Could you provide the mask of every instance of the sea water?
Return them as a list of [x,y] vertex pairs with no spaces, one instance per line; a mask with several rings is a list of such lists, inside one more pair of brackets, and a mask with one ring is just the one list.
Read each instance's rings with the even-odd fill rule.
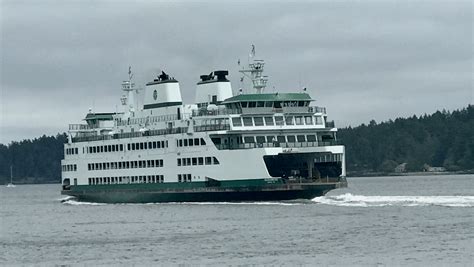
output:
[[434,176],[379,177],[367,178],[348,178],[349,187],[332,191],[328,195],[305,201],[234,203],[107,204],[78,202],[60,195],[60,185],[21,185],[14,188],[0,187],[0,265],[117,265],[128,266],[184,264],[197,265],[396,265],[474,266],[474,175],[441,175]]

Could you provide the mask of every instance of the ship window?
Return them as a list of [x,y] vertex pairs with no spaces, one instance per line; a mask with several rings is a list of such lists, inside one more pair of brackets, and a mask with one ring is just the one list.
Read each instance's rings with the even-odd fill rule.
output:
[[310,116],[305,116],[305,124],[308,125],[312,125],[313,123],[312,117]]
[[107,148],[110,148],[110,145],[106,146],[105,146],[104,150],[105,152],[109,152],[109,149]]
[[249,103],[246,102],[241,102],[242,109],[243,108],[247,108],[247,104]]
[[194,140],[194,144],[195,146],[199,146],[199,140],[200,142],[199,138],[195,138]]
[[263,118],[261,117],[254,117],[254,120],[255,126],[262,126],[264,125],[263,120]]
[[257,102],[257,107],[264,107],[265,103],[266,102],[260,101]]
[[265,120],[265,124],[268,126],[273,126],[274,124],[273,117],[266,117],[264,118]]
[[212,158],[210,157],[205,157],[205,165],[211,165],[212,163]]
[[146,141],[143,145],[144,149],[148,149],[147,143]]
[[247,143],[255,143],[254,137],[252,136],[245,136],[244,138],[244,142]]
[[135,143],[133,143],[131,144],[132,150],[135,150]]
[[127,144],[127,150],[130,151],[131,149],[131,145],[129,144]]
[[186,158],[183,158],[182,161],[182,166],[187,166]]
[[191,174],[188,174],[187,177],[188,177],[188,181],[191,182]]
[[204,163],[204,158],[203,157],[199,157],[198,160],[198,165],[203,165]]
[[152,141],[152,145],[153,149],[156,149],[157,147],[157,143],[155,140],[153,143]]
[[181,182],[182,180],[182,175],[180,174],[178,174],[178,182]]
[[322,125],[323,123],[322,118],[319,116],[315,116],[316,125]]
[[217,165],[220,164],[220,163],[216,157],[213,157],[213,164]]
[[163,160],[159,160],[160,163],[160,167],[163,167],[164,165],[164,161]]
[[300,142],[305,142],[305,136],[303,135],[297,135],[297,141]]
[[268,101],[266,102],[265,103],[265,107],[272,107],[273,106],[273,102],[269,101]]
[[281,101],[275,101],[274,104],[274,108],[281,108],[282,106],[281,105]]
[[184,146],[188,146],[188,139],[184,139]]
[[122,169],[122,162],[118,162],[118,169]]
[[232,117],[232,122],[233,126],[242,126],[242,122],[240,117],[234,117],[233,119]]
[[177,160],[177,166],[181,166],[181,160],[179,157]]
[[291,135],[287,136],[287,139],[289,143],[293,143],[296,142],[295,136]]
[[286,143],[286,139],[285,136],[277,136],[277,139],[278,143]]
[[75,154],[78,154],[78,148],[73,149],[75,150]]
[[298,106],[301,107],[305,106],[305,101],[298,101]]
[[104,148],[103,146],[99,146],[100,150],[101,153],[105,152],[104,151],[103,152]]
[[197,158],[192,158],[192,165],[197,165]]
[[120,144],[120,151],[123,151],[124,149],[123,144]]
[[112,145],[112,152],[115,152],[116,150],[116,146],[114,145]]
[[295,116],[295,124],[298,125],[302,125],[304,124],[303,117],[301,116]]
[[265,143],[265,137],[263,136],[256,136],[256,142],[260,144]]
[[204,139],[202,137],[200,140],[201,145],[206,145],[206,143]]
[[307,141],[310,142],[316,142],[316,136],[314,135],[307,135]]
[[252,118],[250,117],[244,117],[243,120],[244,126],[253,126]]
[[294,124],[293,120],[293,116],[288,116],[285,118],[286,124],[287,125],[292,125]]
[[191,166],[191,158],[186,158],[186,162],[188,166]]
[[155,167],[155,162],[156,161],[152,160],[150,162],[150,167]]
[[283,122],[283,117],[281,116],[275,116],[275,124],[277,125],[281,125],[285,124]]
[[189,142],[189,146],[193,146],[194,144],[194,140],[193,139],[189,139],[188,144]]
[[94,145],[93,149],[93,153],[96,153],[96,147]]
[[267,142],[269,143],[273,143],[274,139],[275,141],[275,136],[267,136]]
[[140,149],[143,150],[144,148],[144,144],[142,143],[140,143]]
[[256,102],[249,102],[248,107],[251,108],[255,108],[256,106]]
[[159,141],[157,141],[157,148],[161,148],[161,142]]

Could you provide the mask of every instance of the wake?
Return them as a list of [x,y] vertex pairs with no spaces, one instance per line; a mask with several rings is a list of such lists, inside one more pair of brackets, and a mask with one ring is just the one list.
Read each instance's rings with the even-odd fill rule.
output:
[[373,207],[396,206],[408,206],[408,207],[425,206],[460,207],[474,207],[474,196],[375,196],[353,195],[349,193],[336,196],[323,196],[312,199],[313,202],[322,204],[338,206],[361,207]]

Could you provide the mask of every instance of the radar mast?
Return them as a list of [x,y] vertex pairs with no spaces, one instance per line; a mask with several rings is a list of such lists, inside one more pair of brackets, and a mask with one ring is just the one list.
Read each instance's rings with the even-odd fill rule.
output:
[[[264,90],[266,86],[267,80],[268,82],[267,76],[263,76],[263,72],[265,63],[264,60],[256,59],[255,58],[255,45],[252,45],[252,49],[250,54],[249,55],[249,60],[248,69],[243,68],[242,70],[238,70],[245,76],[251,79],[253,87],[256,91],[257,94],[263,93]],[[239,61],[239,66],[240,64],[240,59]],[[243,76],[241,80],[243,80]],[[252,62],[249,61],[252,60]]]

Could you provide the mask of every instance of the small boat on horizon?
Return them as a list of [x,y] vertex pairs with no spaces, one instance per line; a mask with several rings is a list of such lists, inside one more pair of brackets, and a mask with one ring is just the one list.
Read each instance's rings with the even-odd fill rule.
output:
[[10,183],[8,183],[6,187],[7,187],[11,188],[16,187],[13,183],[12,178],[13,180],[12,170],[12,166],[10,166],[10,176],[11,180],[10,178]]

